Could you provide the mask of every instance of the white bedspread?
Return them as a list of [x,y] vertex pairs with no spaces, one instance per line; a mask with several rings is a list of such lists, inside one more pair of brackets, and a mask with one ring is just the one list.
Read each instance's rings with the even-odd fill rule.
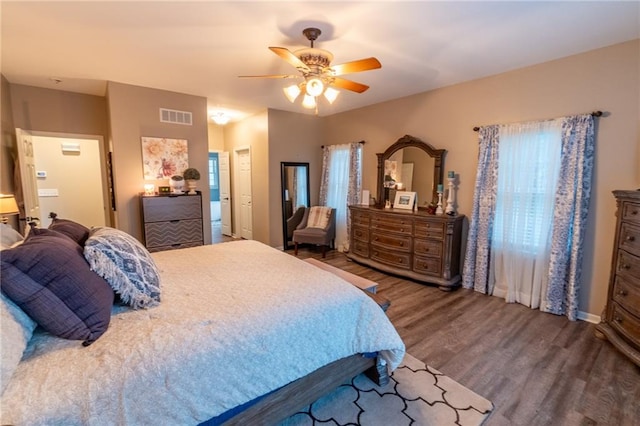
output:
[[162,302],[158,307],[138,311],[116,306],[108,332],[89,347],[82,347],[80,342],[63,340],[41,332],[35,333],[19,366],[1,399],[2,424],[29,425],[140,425],[163,424],[182,425],[197,424],[288,383],[330,362],[356,353],[379,351],[392,370],[400,363],[404,354],[404,344],[380,307],[360,290],[336,276],[256,241],[241,241],[152,254],[162,275]]

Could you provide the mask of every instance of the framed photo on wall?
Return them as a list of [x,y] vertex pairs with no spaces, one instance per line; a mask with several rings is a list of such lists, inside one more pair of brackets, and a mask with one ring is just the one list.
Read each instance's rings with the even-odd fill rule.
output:
[[401,209],[413,210],[415,205],[416,199],[416,192],[396,191],[394,204],[392,208]]

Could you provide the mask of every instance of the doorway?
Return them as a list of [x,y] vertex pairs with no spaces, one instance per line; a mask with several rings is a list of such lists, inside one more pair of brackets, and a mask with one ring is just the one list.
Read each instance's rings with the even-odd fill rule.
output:
[[[35,174],[35,179],[23,181],[23,186],[30,185],[29,190],[23,189],[23,193],[31,192],[35,194],[39,210],[40,227],[48,227],[51,222],[49,212],[55,212],[59,218],[69,219],[89,227],[96,226],[110,226],[111,222],[108,207],[108,197],[103,140],[101,136],[93,136],[69,134],[59,134],[33,131],[29,132],[20,130],[16,133],[31,140],[33,168],[30,173]],[[24,163],[22,157],[18,161]]]

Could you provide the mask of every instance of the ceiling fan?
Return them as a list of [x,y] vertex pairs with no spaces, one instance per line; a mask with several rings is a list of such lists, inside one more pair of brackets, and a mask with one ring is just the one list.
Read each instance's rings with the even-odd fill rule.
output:
[[317,97],[323,95],[332,104],[340,92],[332,87],[344,89],[359,93],[366,91],[370,86],[338,77],[342,75],[381,68],[380,62],[374,57],[367,58],[332,66],[333,54],[327,50],[315,48],[314,41],[321,35],[321,30],[317,28],[306,28],[301,32],[310,42],[310,48],[299,49],[292,52],[285,47],[269,47],[270,50],[299,70],[300,75],[273,75],[239,76],[243,78],[303,78],[302,82],[284,88],[285,95],[293,103],[302,92],[304,96],[302,106],[311,109],[315,108],[317,114]]

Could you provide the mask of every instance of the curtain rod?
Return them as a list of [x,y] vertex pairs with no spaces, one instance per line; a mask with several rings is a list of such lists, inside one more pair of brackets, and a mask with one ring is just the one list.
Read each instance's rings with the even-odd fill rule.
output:
[[[603,112],[598,110],[590,113],[592,116],[597,117],[601,117],[603,114]],[[473,130],[474,131],[476,132],[480,130],[480,127],[474,127]]]
[[[363,141],[355,142],[357,143],[364,144],[366,143],[363,139]],[[325,145],[321,145],[321,149],[324,149]]]

